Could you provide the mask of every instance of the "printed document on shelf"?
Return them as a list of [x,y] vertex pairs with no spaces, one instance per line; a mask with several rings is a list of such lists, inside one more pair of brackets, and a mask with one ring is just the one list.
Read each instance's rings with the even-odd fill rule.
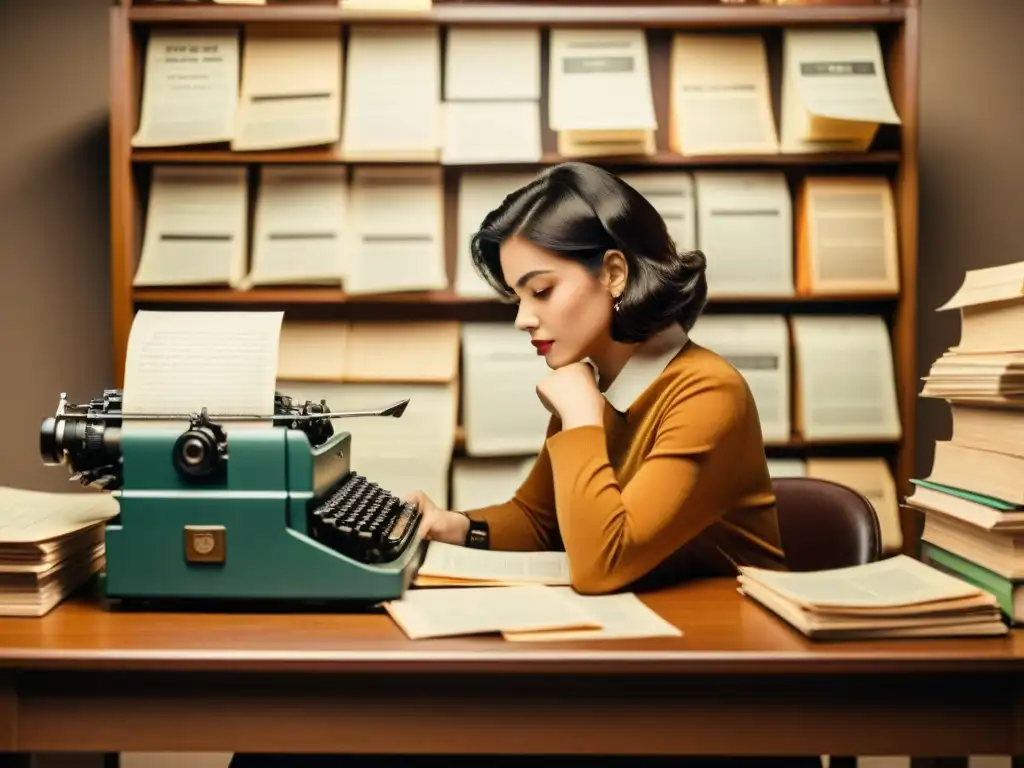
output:
[[239,52],[239,31],[226,29],[166,30],[158,28],[151,30],[146,50],[142,89],[139,126],[131,142],[133,147],[178,146],[227,142],[232,139],[238,98]]
[[797,216],[797,279],[801,292],[813,294],[832,292],[896,292],[899,288],[898,244],[895,205],[891,184],[886,177],[809,176],[805,178],[798,195]]
[[791,435],[790,404],[790,347],[789,328],[785,316],[757,315],[703,315],[689,333],[694,342],[719,354],[731,363],[741,374],[749,385],[756,404],[764,439],[769,440],[788,440]]
[[439,28],[433,26],[388,26],[356,25],[351,28],[348,46],[344,95],[342,150],[345,157],[352,160],[389,162],[410,161],[434,161],[438,160],[441,143],[441,56]]
[[536,456],[522,457],[458,457],[453,460],[452,469],[452,491],[451,508],[457,510],[469,510],[505,502],[512,498],[531,470],[536,460]]
[[651,86],[647,44],[644,30],[554,29],[550,33],[549,101],[549,124],[553,131],[618,131],[623,130],[652,131],[658,128]]
[[340,381],[344,376],[347,345],[350,329],[349,322],[334,320],[296,320],[285,317],[280,334],[278,372],[278,379],[306,381]]
[[232,142],[233,150],[264,150],[339,143],[340,139],[343,59],[341,35],[338,27],[311,25],[267,28],[254,24],[246,26],[242,70],[241,89]]
[[784,31],[781,112],[781,150],[787,152],[863,151],[869,148],[880,124],[900,124],[901,120],[895,109],[889,90],[877,29],[788,29]]
[[[153,427],[153,421],[132,421],[132,414],[159,414],[168,415],[198,413],[205,407],[212,414],[269,415],[273,412],[282,312],[214,311],[159,311],[141,310],[135,315],[127,346],[123,393],[124,431],[138,425]],[[253,421],[231,421],[231,429],[247,427],[274,428],[270,419]],[[168,420],[159,423],[168,428],[186,428],[189,422]]]
[[632,187],[649,201],[665,222],[670,235],[680,252],[697,249],[696,206],[693,175],[685,172],[654,171],[621,174],[620,178]]
[[537,398],[535,388],[538,382],[550,372],[543,358],[538,356],[527,335],[511,326],[503,323],[467,323],[462,326],[463,392],[463,424],[465,431],[466,453],[472,456],[523,455],[536,453],[544,442],[550,415]]
[[346,247],[345,237],[348,200],[347,170],[344,166],[332,165],[271,166],[264,165],[259,168],[259,182],[254,223],[252,265],[248,280],[252,285],[273,284],[325,284],[342,285],[345,269]]
[[488,28],[452,27],[447,29],[443,119],[442,164],[469,164],[538,162],[542,155],[540,113],[540,30],[536,28]]
[[785,175],[781,172],[708,171],[694,173],[697,204],[697,226],[699,249],[713,256],[708,259],[707,272],[709,295],[747,294],[760,295],[790,295],[794,294],[792,211],[791,195]]
[[794,316],[791,320],[796,363],[795,398],[795,419],[799,433],[809,439],[865,438],[878,439],[899,439],[902,430],[897,402],[891,342],[885,322],[881,316],[860,315],[856,316]]
[[444,252],[444,198],[442,168],[434,166],[377,166],[354,169],[350,195],[349,234],[350,243],[345,289],[350,294],[380,293],[406,291],[440,290],[449,287]]
[[457,228],[458,232],[455,289],[459,295],[478,297],[496,297],[496,292],[477,273],[472,263],[470,240],[473,234],[478,231],[486,215],[499,206],[503,199],[516,189],[526,184],[534,178],[534,174],[522,172],[488,171],[466,171],[458,175]]
[[670,148],[684,155],[747,154],[768,154],[779,151],[772,107],[765,42],[761,34],[714,35],[676,33],[671,53]]
[[247,171],[246,166],[154,166],[139,265],[134,278],[134,286],[225,285],[236,288],[243,286],[247,266],[248,236],[248,204]]

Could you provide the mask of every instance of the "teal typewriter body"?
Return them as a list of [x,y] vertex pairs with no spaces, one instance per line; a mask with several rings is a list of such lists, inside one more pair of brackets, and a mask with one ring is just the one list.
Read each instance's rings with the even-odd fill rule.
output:
[[[119,499],[119,513],[106,527],[106,565],[101,577],[106,598],[130,601],[197,600],[305,603],[340,602],[371,603],[400,597],[409,586],[421,561],[423,547],[418,510],[351,469],[352,439],[350,432],[334,433],[328,419],[353,414],[330,414],[325,405],[296,407],[278,394],[273,424],[243,425],[203,414],[192,414],[185,429],[161,419],[133,421],[129,430],[121,425],[118,390],[109,390],[86,406],[68,406],[63,396],[56,417],[43,421],[41,451],[46,464],[68,464],[81,482],[103,486]],[[406,400],[387,409],[367,415],[401,416]]]

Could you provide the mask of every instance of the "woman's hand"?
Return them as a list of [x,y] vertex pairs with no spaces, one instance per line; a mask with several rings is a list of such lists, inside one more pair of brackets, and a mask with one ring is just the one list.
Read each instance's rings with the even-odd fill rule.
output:
[[416,491],[406,496],[404,500],[416,504],[422,516],[420,527],[424,538],[464,546],[469,529],[469,521],[467,517],[458,513],[439,508],[423,491]]
[[594,370],[588,362],[577,362],[556,370],[544,378],[536,387],[537,395],[547,410],[560,418],[563,431],[585,425],[603,425],[603,418],[605,401],[596,384]]

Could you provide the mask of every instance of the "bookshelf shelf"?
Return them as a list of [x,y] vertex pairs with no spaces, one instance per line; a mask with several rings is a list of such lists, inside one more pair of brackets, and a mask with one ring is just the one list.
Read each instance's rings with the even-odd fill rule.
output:
[[[797,436],[765,444],[769,457],[880,457],[889,462],[900,496],[909,491],[914,469],[915,408],[917,404],[916,329],[918,254],[918,208],[917,109],[920,0],[888,1],[847,0],[845,5],[763,5],[684,0],[486,1],[435,0],[430,12],[382,14],[342,10],[336,0],[281,1],[252,5],[125,0],[110,9],[111,69],[111,295],[116,387],[122,384],[128,336],[135,313],[139,308],[284,309],[289,315],[347,320],[394,320],[509,321],[516,308],[492,298],[461,296],[453,290],[350,296],[343,289],[321,286],[258,287],[243,292],[219,287],[136,288],[133,284],[145,231],[151,175],[158,164],[251,165],[249,177],[259,164],[385,165],[346,158],[338,146],[325,146],[257,152],[234,152],[225,145],[134,148],[130,142],[138,127],[147,40],[152,29],[222,26],[312,24],[344,26],[358,23],[501,27],[567,27],[644,28],[648,31],[651,79],[658,121],[654,155],[577,158],[619,171],[774,170],[783,172],[795,193],[802,178],[835,174],[885,176],[894,192],[900,290],[895,293],[854,293],[782,296],[714,295],[709,298],[708,313],[804,315],[881,315],[890,333],[902,438],[817,440]],[[843,28],[868,26],[878,29],[887,78],[901,123],[883,128],[870,151],[787,154],[683,156],[669,150],[671,37],[678,31],[762,31],[766,37],[774,116],[779,126],[782,30],[795,27]],[[457,220],[459,179],[465,172],[539,168],[563,161],[543,107],[547,99],[547,53],[541,62],[541,143],[544,153],[539,163],[444,166],[444,238],[447,273],[454,278],[460,232]],[[916,516],[906,513],[902,520],[905,552],[916,553],[918,538]],[[439,162],[395,160],[388,164],[440,166]],[[456,453],[466,455],[462,426],[456,434]],[[793,361],[800,351],[790,347]]]
[[[348,295],[344,290],[326,287],[284,287],[280,288],[258,288],[237,291],[223,288],[136,288],[133,292],[134,302],[142,304],[172,303],[177,304],[249,305],[260,304],[286,305],[303,304],[379,304],[400,306],[423,303],[455,307],[462,306],[508,306],[496,299],[460,295],[452,291],[415,292],[384,294]],[[709,297],[709,304],[733,305],[738,304],[763,304],[778,306],[809,304],[843,304],[889,302],[897,300],[897,295],[882,293],[849,293],[782,296],[724,295]]]
[[[648,156],[601,157],[599,162],[606,167],[712,168],[739,167],[820,167],[851,166],[892,166],[900,163],[900,153],[896,150],[867,152],[799,154],[683,156],[672,152],[661,152]],[[234,152],[229,149],[137,150],[132,151],[132,162],[139,164],[177,163],[198,164],[338,164],[369,165],[380,164],[347,159],[335,148],[280,151],[252,152]],[[526,164],[446,165],[445,167],[463,169],[489,169],[513,167],[537,167],[558,163],[568,159],[554,154],[545,154],[540,163]],[[435,165],[438,163],[419,160],[411,160],[402,164],[415,165]]]
[[584,3],[565,5],[550,3],[473,3],[437,2],[431,11],[418,13],[378,13],[343,10],[337,5],[285,4],[256,7],[208,5],[133,5],[127,13],[131,22],[149,24],[208,23],[346,23],[403,24],[407,23],[466,24],[498,26],[567,24],[590,27],[627,24],[634,27],[665,28],[684,26],[694,28],[730,28],[844,24],[896,24],[905,20],[904,4],[832,6],[757,6],[636,4],[618,6]]

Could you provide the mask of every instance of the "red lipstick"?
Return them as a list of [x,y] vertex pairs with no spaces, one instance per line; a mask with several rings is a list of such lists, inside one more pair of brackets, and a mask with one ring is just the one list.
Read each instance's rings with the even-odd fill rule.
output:
[[553,341],[547,340],[532,340],[531,342],[536,349],[538,355],[543,356],[547,354],[553,344]]

